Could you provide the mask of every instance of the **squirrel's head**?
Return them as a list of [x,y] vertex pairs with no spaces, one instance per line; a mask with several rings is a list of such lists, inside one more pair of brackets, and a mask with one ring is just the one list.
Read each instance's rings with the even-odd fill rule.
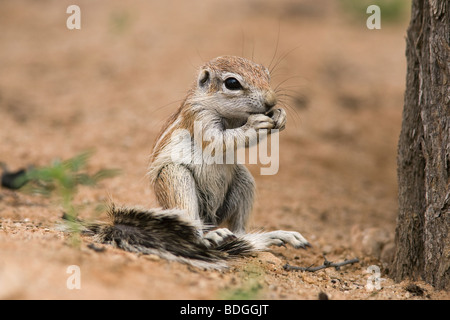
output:
[[212,108],[225,118],[247,118],[249,115],[259,113],[266,113],[276,105],[277,99],[274,91],[270,86],[270,74],[268,69],[261,65],[253,62],[244,58],[232,56],[221,56],[210,61],[201,67],[197,80],[196,87],[196,99],[199,104]]

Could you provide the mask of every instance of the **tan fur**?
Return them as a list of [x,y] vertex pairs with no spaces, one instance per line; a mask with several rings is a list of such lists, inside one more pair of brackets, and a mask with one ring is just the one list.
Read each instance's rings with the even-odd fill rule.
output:
[[[264,129],[284,129],[286,114],[283,109],[275,108],[276,96],[270,86],[269,72],[265,67],[243,58],[225,56],[212,60],[201,67],[196,82],[177,111],[169,118],[155,142],[149,169],[149,176],[161,208],[152,209],[112,207],[109,212],[111,221],[107,223],[81,223],[87,232],[92,233],[97,241],[110,244],[128,251],[146,254],[156,254],[166,259],[187,263],[203,268],[223,268],[227,259],[267,249],[272,245],[290,244],[296,248],[304,248],[310,244],[300,233],[291,231],[277,231],[257,233],[247,233],[245,229],[253,204],[255,189],[254,179],[246,167],[238,163],[222,164],[208,161],[215,158],[215,154],[210,156],[205,150],[212,145],[222,158],[227,150],[235,150],[240,142],[239,146],[246,147],[251,144],[247,140],[249,133],[259,132]],[[191,152],[207,162],[181,162],[173,158],[172,153],[180,148],[193,148]],[[237,89],[225,85],[230,77],[237,79],[242,86]],[[205,141],[195,135],[194,128],[216,139]],[[211,229],[223,224],[229,228]],[[187,132],[188,139],[179,139]]]
[[[213,143],[221,143],[215,151],[225,155],[227,148],[236,150],[239,139],[246,139],[245,135],[251,130],[270,129],[284,129],[286,113],[281,109],[276,109],[274,119],[267,116],[268,111],[276,104],[276,96],[270,85],[270,73],[265,67],[243,58],[231,56],[222,56],[205,63],[199,70],[199,75],[180,107],[168,121],[158,138],[153,151],[149,174],[159,203],[163,209],[175,208],[183,210],[192,219],[198,219],[209,225],[217,226],[222,223],[227,223],[232,233],[245,234],[245,228],[252,208],[255,189],[253,178],[245,166],[237,164],[184,164],[174,163],[169,155],[175,146],[171,140],[174,133],[179,129],[187,130],[194,139],[194,121],[201,121],[202,125],[201,130],[203,134],[211,133],[215,141],[193,141],[188,143],[198,143],[202,151]],[[242,86],[242,90],[226,90],[224,81],[230,77],[238,79]]]

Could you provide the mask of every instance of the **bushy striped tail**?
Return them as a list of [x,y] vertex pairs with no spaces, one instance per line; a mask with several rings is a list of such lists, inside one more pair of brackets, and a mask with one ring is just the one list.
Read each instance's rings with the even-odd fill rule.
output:
[[85,233],[93,235],[95,241],[113,246],[131,252],[146,254],[154,254],[168,260],[178,261],[202,268],[209,268],[220,269],[226,267],[226,261],[236,257],[247,255],[255,251],[253,247],[248,241],[238,238],[233,238],[215,247],[208,246],[204,240],[201,222],[189,221],[183,217],[183,212],[179,210],[172,210],[129,208],[125,207],[117,208],[113,205],[108,211],[109,223],[82,223]]

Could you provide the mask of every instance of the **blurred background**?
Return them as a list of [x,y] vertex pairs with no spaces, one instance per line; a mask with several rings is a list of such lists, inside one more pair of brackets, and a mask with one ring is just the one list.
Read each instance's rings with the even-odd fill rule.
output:
[[[145,175],[150,151],[157,134],[169,115],[175,111],[196,77],[197,67],[218,55],[240,55],[266,65],[277,64],[272,76],[273,85],[283,87],[283,100],[287,104],[288,121],[286,130],[280,134],[280,169],[276,176],[260,176],[258,168],[250,168],[257,182],[258,196],[251,222],[251,228],[299,230],[315,247],[301,259],[314,263],[321,260],[321,252],[338,255],[365,252],[378,260],[393,239],[397,209],[396,152],[401,123],[406,71],[405,56],[405,33],[409,18],[410,0],[365,1],[349,0],[300,0],[160,1],[16,0],[0,2],[0,159],[13,169],[34,165],[46,165],[56,158],[66,159],[85,150],[95,148],[96,152],[89,164],[91,169],[110,167],[122,169],[121,175],[104,183],[101,189],[81,190],[78,201],[91,202],[112,198],[118,204],[153,206],[155,200]],[[29,221],[45,227],[52,226],[59,217],[56,211],[37,205],[34,198],[13,199],[9,193],[0,191],[0,216],[3,221]],[[22,261],[17,249],[29,235],[18,226],[16,239],[6,238],[3,248],[12,262]],[[367,6],[375,3],[381,7],[381,30],[369,30],[366,26]],[[74,3],[81,8],[81,30],[68,30],[66,8]],[[376,239],[366,248],[361,248],[361,239],[368,231],[376,233]],[[290,249],[282,253],[288,259],[300,254]],[[42,263],[54,258],[42,254]],[[150,291],[138,297],[153,297]]]

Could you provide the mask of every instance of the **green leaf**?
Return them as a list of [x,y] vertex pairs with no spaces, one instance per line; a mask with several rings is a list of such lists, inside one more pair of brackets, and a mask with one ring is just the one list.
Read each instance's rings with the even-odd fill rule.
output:
[[93,150],[89,150],[82,153],[74,157],[63,162],[63,167],[71,171],[72,172],[77,172],[86,166],[87,163],[89,159],[93,154],[94,152]]

